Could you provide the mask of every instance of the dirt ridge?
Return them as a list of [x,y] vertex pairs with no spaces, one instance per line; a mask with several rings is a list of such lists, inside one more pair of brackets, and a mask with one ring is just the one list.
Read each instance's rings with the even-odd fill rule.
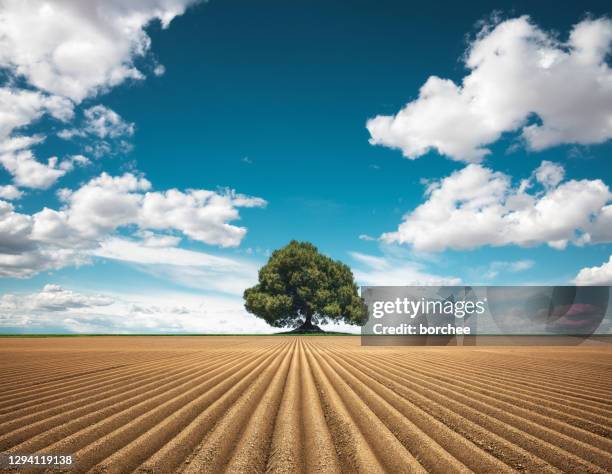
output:
[[358,337],[309,337],[289,336],[209,337],[23,339],[7,341],[0,351],[0,450],[12,453],[70,453],[77,458],[77,472],[105,473],[330,472],[432,472],[488,472],[597,473],[612,472],[612,349],[608,347],[425,347],[361,348]]

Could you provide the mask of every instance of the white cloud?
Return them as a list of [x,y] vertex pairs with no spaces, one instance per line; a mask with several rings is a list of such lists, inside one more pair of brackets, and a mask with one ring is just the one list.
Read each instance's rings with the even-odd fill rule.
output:
[[57,157],[50,157],[46,164],[36,160],[33,153],[29,150],[23,150],[16,153],[5,153],[0,155],[0,163],[13,177],[15,184],[28,188],[43,189],[47,189],[53,185],[56,181],[67,173],[72,167],[72,163],[70,160],[62,163],[58,163]]
[[181,238],[179,236],[162,234],[158,234],[151,231],[146,230],[142,230],[135,233],[135,236],[140,238],[143,246],[149,248],[159,248],[172,247],[177,246],[181,242]]
[[[81,254],[78,248],[72,247],[66,231],[61,222],[54,222],[49,218],[54,211],[47,209],[33,215],[22,214],[15,211],[13,205],[4,201],[0,201],[0,277],[13,277],[22,278],[31,276],[41,271],[58,269],[70,265],[79,265],[88,262],[87,258]],[[38,239],[36,229],[41,225],[45,228],[43,233],[47,239],[52,236],[57,239],[58,244],[54,246],[51,242]],[[62,243],[62,237],[67,239]]]
[[352,269],[358,285],[375,286],[393,286],[416,285],[457,285],[461,284],[461,279],[454,277],[446,277],[434,275],[425,272],[422,265],[416,262],[409,261],[387,257],[379,257],[356,252],[350,252],[351,257],[358,263],[357,268]]
[[231,190],[226,190],[221,193],[205,190],[189,190],[185,192],[174,189],[163,192],[150,191],[151,185],[146,179],[127,173],[119,177],[112,177],[105,173],[99,176],[75,191],[62,190],[60,197],[66,204],[66,208],[61,213],[70,227],[77,230],[80,236],[97,237],[124,225],[131,224],[138,225],[141,229],[158,230],[177,230],[193,240],[224,247],[237,246],[246,234],[246,228],[233,225],[228,223],[239,218],[238,207],[262,207],[267,204],[263,199],[240,195]]
[[80,127],[61,130],[57,135],[64,140],[79,139],[87,152],[97,158],[104,156],[113,155],[120,153],[127,153],[133,148],[128,139],[134,134],[135,127],[133,123],[127,122],[113,110],[102,105],[97,105],[84,110],[83,115],[83,121]]
[[53,157],[45,163],[37,161],[33,153],[29,148],[42,142],[45,137],[41,135],[13,135],[14,131],[26,126],[37,120],[46,113],[59,120],[66,121],[73,117],[73,106],[69,100],[55,96],[49,96],[36,91],[22,90],[6,87],[0,87],[0,164],[13,176],[15,185],[34,188],[46,189],[56,182],[67,170],[58,165],[58,159]]
[[172,229],[179,230],[192,239],[206,243],[229,247],[238,245],[246,234],[246,228],[232,225],[228,222],[239,218],[238,207],[262,207],[267,204],[263,199],[246,196],[227,190],[222,194],[216,192],[204,190],[190,190],[184,192],[174,189],[165,192],[148,193],[144,196],[139,221],[140,227],[159,230]]
[[552,188],[558,185],[564,178],[565,171],[562,166],[552,162],[544,160],[538,168],[534,172],[535,179],[540,183],[547,188]]
[[43,142],[46,137],[42,135],[33,135],[29,136],[19,135],[15,135],[11,137],[0,142],[0,153],[10,153],[20,151],[26,149]]
[[73,117],[73,105],[69,100],[56,96],[51,96],[35,91],[18,89],[9,87],[0,87],[0,141],[4,141],[13,131],[29,124],[43,116],[46,113],[59,120],[66,121]]
[[[119,227],[133,223],[137,223],[143,199],[143,193],[151,189],[151,183],[146,179],[130,173],[115,177],[103,173],[74,191],[64,189],[60,191],[60,199],[65,203],[65,207],[60,211],[54,211],[53,221],[62,222],[68,232],[79,240],[85,240],[90,239],[97,240]],[[41,236],[46,234],[41,231]]]
[[[151,240],[138,241],[115,237],[102,241],[99,247],[92,252],[96,256],[136,263],[147,264],[165,264],[179,266],[200,266],[224,269],[238,270],[242,263],[233,259],[213,255],[202,252],[179,248],[175,247],[173,243],[169,245],[161,245],[156,240],[153,246],[150,245]],[[163,236],[157,236],[160,240]]]
[[[429,185],[426,192],[427,200],[405,216],[397,231],[381,235],[382,241],[411,244],[416,251],[439,251],[447,249],[470,249],[486,245],[497,246],[512,244],[523,246],[531,246],[544,243],[556,248],[563,248],[570,241],[580,244],[591,240],[589,232],[597,230],[597,219],[603,218],[602,210],[612,196],[607,186],[600,180],[588,180],[557,182],[557,178],[544,173],[544,189],[534,193],[526,192],[532,185],[530,180],[523,181],[519,187],[513,187],[509,176],[474,163],[465,168]],[[538,170],[551,169],[553,165],[545,162]]]
[[95,295],[68,290],[55,285],[46,285],[41,292],[25,294],[8,293],[0,297],[0,332],[54,332],[97,333],[267,333],[274,331],[264,321],[248,314],[244,309],[242,300],[238,298],[193,295],[185,293],[148,294],[144,295],[130,294]]
[[36,0],[25,2],[18,0],[5,0],[0,7],[0,65],[23,77],[33,86],[41,90],[72,99],[77,103],[88,97],[115,86],[129,79],[142,79],[144,74],[135,66],[135,60],[146,55],[151,41],[144,28],[157,18],[165,29],[175,16],[182,14],[192,0],[159,0],[127,2],[120,0],[92,0],[85,3],[78,0],[55,2]]
[[30,124],[46,113],[57,119],[64,121],[71,119],[73,115],[73,107],[71,101],[55,96],[48,96],[38,92],[2,87],[0,91],[0,163],[13,177],[15,184],[19,186],[41,189],[47,189],[71,169],[73,160],[69,159],[60,163],[56,157],[49,158],[46,163],[39,162],[29,148],[44,141],[45,137],[41,135],[13,135],[14,131]]
[[[230,190],[220,193],[204,190],[191,190],[183,192],[174,189],[164,192],[151,191],[151,183],[144,178],[130,173],[115,177],[104,173],[75,190],[60,189],[59,196],[64,205],[60,210],[45,208],[31,215],[18,213],[10,203],[0,200],[0,276],[28,277],[38,272],[87,263],[93,254],[124,260],[154,258],[171,255],[175,258],[191,259],[193,265],[205,265],[204,257],[210,266],[221,265],[224,261],[200,255],[199,260],[179,249],[162,249],[152,247],[151,243],[175,244],[178,240],[159,235],[144,234],[144,244],[139,252],[138,248],[126,248],[126,240],[121,248],[111,239],[119,229],[132,226],[141,231],[161,230],[180,233],[187,237],[204,243],[229,247],[238,245],[246,233],[246,228],[233,225],[228,222],[239,218],[238,207],[261,207],[266,204],[264,200],[238,194]],[[211,282],[215,272],[209,270]],[[160,261],[151,263],[169,263]]]
[[369,255],[358,252],[350,252],[351,257],[356,261],[372,269],[376,270],[380,270],[389,269],[390,265],[389,261],[385,257],[381,257]]
[[131,136],[134,132],[134,124],[125,122],[116,112],[102,105],[97,105],[85,110],[84,113],[86,124],[85,129],[86,133],[92,134],[100,138],[115,138],[126,135]]
[[[520,130],[529,148],[539,150],[561,144],[590,144],[603,143],[612,137],[612,71],[606,61],[612,38],[612,21],[606,18],[585,20],[575,25],[566,44],[534,25],[527,16],[483,28],[466,53],[465,64],[470,71],[459,84],[432,75],[421,88],[417,99],[409,103],[394,116],[378,116],[368,121],[367,126],[371,136],[370,143],[400,149],[406,158],[415,159],[433,150],[458,161],[477,162],[491,152],[485,147],[498,140],[502,133]],[[539,123],[530,123],[532,115],[537,116]]]
[[21,198],[23,194],[20,190],[13,185],[5,185],[0,187],[0,199],[13,200]]
[[75,165],[80,166],[86,166],[92,163],[87,157],[80,154],[76,154],[78,155],[73,155],[69,157],[60,164],[60,167],[64,166],[64,169],[68,170],[72,170]]
[[590,227],[589,232],[583,239],[584,243],[601,243],[612,242],[612,204],[611,204],[602,208],[602,209]]
[[29,311],[29,312],[41,310],[48,311],[63,311],[74,308],[83,308],[105,306],[111,305],[114,301],[110,298],[99,295],[84,295],[65,289],[58,285],[52,284],[48,284],[43,287],[42,291],[22,298],[9,294],[3,295],[0,301],[0,310]]
[[371,236],[367,234],[361,234],[357,237],[361,240],[368,241],[373,241],[377,240],[376,238]]
[[[115,237],[104,240],[91,254],[98,257],[126,262],[134,264],[142,271],[157,277],[172,281],[186,287],[237,295],[241,295],[246,288],[255,284],[257,280],[258,265],[249,260],[217,256],[203,252],[177,248],[172,240],[158,235],[153,236],[149,234],[145,241],[138,241]],[[166,245],[162,244],[166,239]]]
[[575,284],[585,286],[612,285],[612,255],[609,260],[600,266],[590,267],[584,268],[580,270],[575,279]]
[[516,273],[524,271],[530,269],[534,266],[534,262],[531,260],[518,260],[516,261],[493,261],[484,272],[484,277],[487,279],[493,279],[497,277],[500,273],[505,272]]

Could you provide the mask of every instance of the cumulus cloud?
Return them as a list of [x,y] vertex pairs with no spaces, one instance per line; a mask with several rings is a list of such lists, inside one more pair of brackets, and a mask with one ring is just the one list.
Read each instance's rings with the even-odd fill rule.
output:
[[246,228],[232,225],[227,222],[239,219],[238,207],[262,207],[267,204],[263,199],[246,196],[227,190],[222,193],[204,190],[191,190],[184,192],[174,189],[158,193],[147,193],[144,197],[139,217],[139,225],[144,228],[161,230],[168,229],[175,229],[182,232],[191,239],[224,247],[229,247],[238,245],[246,233]]
[[134,124],[125,122],[116,112],[102,105],[97,105],[84,110],[85,124],[84,132],[94,135],[100,138],[104,138],[108,137],[115,138],[122,136],[129,136],[133,135],[134,129]]
[[73,117],[73,108],[70,101],[54,96],[46,96],[38,92],[5,88],[0,88],[0,163],[13,178],[14,183],[18,186],[39,189],[46,189],[52,186],[60,178],[73,169],[75,164],[83,165],[89,162],[83,155],[77,155],[60,160],[56,157],[49,157],[46,162],[39,161],[30,148],[41,143],[45,140],[45,136],[39,134],[29,135],[18,135],[13,132],[29,125],[46,113],[59,120],[66,121]]
[[46,137],[39,134],[29,136],[19,135],[15,135],[11,137],[0,142],[0,154],[11,153],[20,151],[26,149],[43,142]]
[[592,222],[588,233],[583,235],[581,239],[582,243],[605,243],[612,242],[612,203],[603,207],[601,211]]
[[561,165],[548,161],[544,160],[538,168],[534,172],[535,179],[540,183],[547,188],[552,188],[558,185],[563,179],[565,174],[565,170]]
[[367,122],[371,143],[401,150],[406,158],[415,159],[433,150],[454,160],[477,163],[490,153],[486,146],[498,140],[503,133],[519,130],[529,149],[540,150],[562,144],[592,144],[603,143],[612,137],[612,72],[607,62],[612,39],[612,21],[606,18],[584,20],[574,26],[566,42],[559,41],[554,34],[543,31],[525,16],[492,25],[486,25],[470,45],[465,56],[465,66],[469,71],[460,84],[432,75],[420,89],[418,97],[393,116],[377,116]]
[[145,192],[151,190],[151,183],[144,178],[130,173],[114,177],[102,172],[102,174],[75,190],[61,189],[59,196],[65,207],[59,211],[48,210],[39,220],[40,225],[36,230],[38,235],[52,241],[57,241],[48,230],[52,223],[62,229],[61,236],[62,240],[66,238],[64,234],[68,234],[77,241],[97,240],[119,227],[133,223],[137,223]]
[[461,279],[454,277],[446,277],[429,274],[424,269],[422,264],[410,261],[388,257],[382,257],[374,256],[357,252],[350,252],[351,257],[358,265],[352,270],[359,285],[376,286],[432,285],[457,285],[461,284]]
[[66,121],[72,118],[74,114],[73,106],[72,102],[64,98],[57,96],[51,96],[35,91],[19,89],[11,87],[0,87],[0,141],[4,141],[15,130],[25,126],[38,119],[47,113],[58,120]]
[[23,194],[20,190],[13,185],[5,185],[0,187],[0,199],[9,200],[15,200],[21,198]]
[[[602,221],[610,218],[608,202],[612,197],[609,188],[600,180],[579,180],[559,181],[563,174],[559,166],[544,161],[531,178],[520,183],[518,187],[513,186],[509,176],[477,164],[471,164],[447,177],[429,184],[426,191],[427,200],[411,212],[405,215],[397,231],[383,234],[382,241],[410,244],[418,251],[441,251],[447,249],[472,249],[483,245],[499,246],[511,244],[522,246],[531,246],[544,243],[556,248],[564,248],[570,241],[580,244],[594,240],[590,232],[600,240],[612,238],[610,230],[604,231]],[[542,189],[529,192],[535,181],[540,182]]]
[[49,158],[46,163],[39,162],[29,148],[42,142],[45,137],[41,135],[16,135],[12,133],[26,126],[39,119],[42,115],[47,114],[61,121],[67,121],[73,117],[73,106],[70,101],[56,96],[48,96],[38,92],[5,87],[0,87],[0,164],[13,176],[15,184],[20,186],[43,189],[48,188],[67,172],[67,164],[61,165],[56,157]]
[[14,183],[18,186],[39,189],[47,189],[53,185],[57,180],[73,169],[75,165],[85,165],[89,163],[88,159],[81,155],[75,155],[61,161],[56,157],[49,158],[46,163],[38,162],[31,150],[19,150],[21,151],[0,154],[0,162],[4,167],[13,177]]
[[574,281],[576,285],[591,286],[597,286],[601,285],[603,286],[612,285],[612,254],[609,260],[600,266],[589,267],[581,269],[576,276]]
[[40,271],[56,269],[71,265],[80,265],[88,262],[92,254],[109,250],[107,239],[114,236],[118,230],[132,226],[141,231],[154,230],[180,233],[184,236],[203,243],[229,247],[238,245],[246,233],[246,228],[234,225],[229,222],[239,218],[238,207],[262,207],[267,203],[262,199],[242,195],[229,190],[218,192],[203,190],[189,190],[185,192],[173,190],[163,192],[151,191],[151,183],[143,177],[129,173],[114,177],[104,173],[75,190],[61,189],[58,195],[63,205],[59,210],[45,208],[31,215],[17,212],[11,204],[0,200],[0,276],[28,277]]
[[61,235],[68,237],[60,223],[48,222],[42,236],[51,236],[55,231],[55,236],[58,240],[58,245],[54,245],[47,240],[38,238],[35,232],[36,225],[40,226],[40,220],[54,212],[46,208],[38,214],[30,215],[16,212],[12,204],[5,201],[0,201],[0,277],[28,277],[41,271],[58,269],[68,265],[80,265],[89,261],[75,248],[70,248],[70,242],[61,244]]
[[129,79],[138,80],[144,78],[134,62],[148,53],[151,41],[144,28],[154,20],[159,20],[165,29],[174,17],[182,14],[193,1],[189,0],[161,0],[126,2],[121,0],[95,0],[84,2],[73,0],[54,2],[43,0],[5,0],[0,8],[0,23],[2,30],[0,37],[0,66],[27,80],[29,84],[43,91],[68,98],[77,103],[88,97],[115,86]]
[[132,146],[128,140],[134,133],[135,127],[133,123],[127,122],[113,110],[102,105],[97,105],[84,110],[83,115],[83,122],[80,127],[61,130],[58,134],[59,137],[66,140],[71,140],[78,139],[84,146],[86,151],[97,158],[104,156],[127,152],[131,150]]

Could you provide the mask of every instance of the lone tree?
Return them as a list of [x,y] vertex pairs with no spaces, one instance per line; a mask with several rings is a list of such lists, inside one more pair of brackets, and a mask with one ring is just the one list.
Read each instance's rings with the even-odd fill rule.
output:
[[248,311],[275,327],[295,326],[301,323],[293,332],[324,332],[312,322],[322,324],[342,321],[352,324],[363,325],[367,319],[367,309],[363,300],[358,295],[352,272],[348,266],[321,254],[313,244],[293,240],[285,247],[273,252],[266,265],[259,270],[259,283],[244,292],[245,306]]

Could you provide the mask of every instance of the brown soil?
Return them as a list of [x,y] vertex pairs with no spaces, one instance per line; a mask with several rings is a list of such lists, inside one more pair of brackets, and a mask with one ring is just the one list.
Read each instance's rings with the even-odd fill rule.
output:
[[259,337],[119,337],[19,339],[0,338],[0,452],[24,454],[74,454],[78,464],[71,472],[140,473],[297,472],[534,472],[612,472],[612,348],[608,345],[580,347],[360,347],[358,337],[263,336]]

